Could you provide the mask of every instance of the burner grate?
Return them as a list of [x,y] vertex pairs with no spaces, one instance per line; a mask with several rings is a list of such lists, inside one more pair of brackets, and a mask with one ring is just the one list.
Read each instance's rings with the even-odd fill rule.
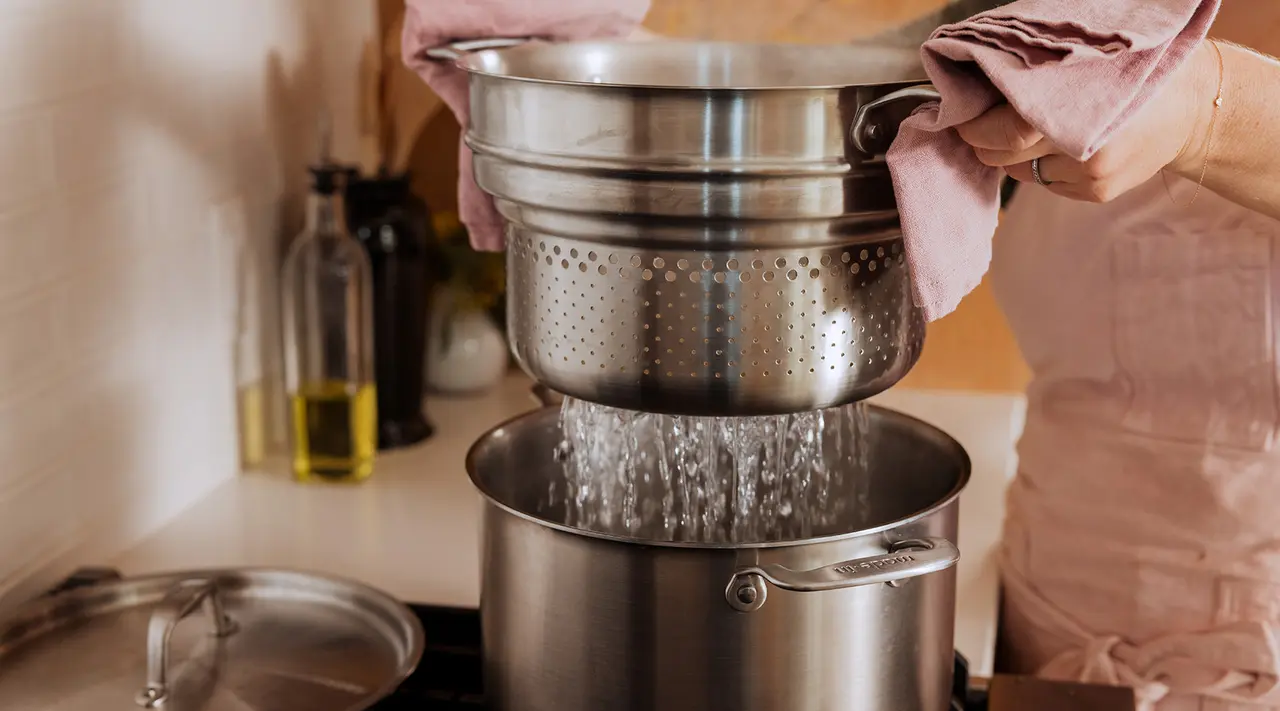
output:
[[[408,605],[422,623],[425,634],[424,652],[418,667],[393,694],[373,705],[369,711],[479,711],[485,708],[481,652],[481,630],[479,613],[476,609],[415,605]],[[957,652],[955,656],[954,685],[952,711],[987,711],[987,690],[973,684],[969,674],[967,661]],[[121,574],[109,568],[86,568],[78,571],[47,594],[119,579]]]
[[481,634],[478,610],[410,605],[421,621],[426,634],[422,660],[414,672],[393,695],[373,707],[373,711],[465,711],[484,708],[480,642]]
[[[392,696],[373,706],[371,711],[470,711],[484,708],[481,650],[481,631],[478,610],[472,609],[410,605],[411,610],[421,619],[426,638],[423,658],[417,669]],[[952,711],[984,711],[988,707],[986,691],[972,685],[966,659],[956,652]]]

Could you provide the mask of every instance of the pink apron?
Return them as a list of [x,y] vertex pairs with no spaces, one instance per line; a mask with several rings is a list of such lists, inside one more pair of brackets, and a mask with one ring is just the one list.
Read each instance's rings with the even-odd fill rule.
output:
[[[1223,711],[1280,707],[1280,405],[1276,354],[1280,283],[1277,267],[1280,224],[1203,191],[1192,208],[1175,206],[1158,178],[1107,206],[1071,202],[1032,186],[1021,185],[997,236],[991,281],[1035,377],[1029,387],[1026,429],[1018,447],[1020,472],[1009,489],[1003,548],[1002,648],[1014,671],[1059,678],[1133,685],[1144,709]],[[1195,186],[1171,179],[1174,196],[1184,205]]]

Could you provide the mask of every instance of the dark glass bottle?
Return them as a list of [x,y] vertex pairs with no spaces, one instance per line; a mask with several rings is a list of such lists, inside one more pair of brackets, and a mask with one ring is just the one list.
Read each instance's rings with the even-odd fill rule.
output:
[[410,445],[428,438],[433,430],[423,412],[425,354],[429,298],[442,269],[426,203],[411,192],[408,175],[365,177],[352,175],[347,183],[347,215],[351,232],[364,247],[372,263],[375,357],[377,388],[379,449],[390,449]]

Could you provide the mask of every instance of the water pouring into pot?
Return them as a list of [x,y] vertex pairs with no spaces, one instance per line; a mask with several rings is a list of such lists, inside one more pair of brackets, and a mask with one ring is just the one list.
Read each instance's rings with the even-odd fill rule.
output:
[[969,478],[969,461],[957,443],[927,424],[861,402],[899,381],[920,356],[925,319],[914,301],[885,154],[900,121],[934,94],[913,52],[871,47],[834,48],[675,42],[548,43],[517,38],[477,38],[431,48],[423,59],[462,69],[468,77],[466,140],[476,180],[505,226],[511,350],[550,406],[498,427],[475,444],[467,463],[473,481],[486,498],[483,594],[486,675],[497,709],[747,709],[844,708],[943,709],[949,702],[954,618],[957,496]]
[[[737,526],[743,512],[712,497],[712,520],[731,510],[735,526],[681,530],[680,502],[672,535],[666,499],[609,493],[613,470],[635,471],[631,429],[679,430],[674,477],[664,450],[638,459],[657,463],[658,481],[698,479],[710,468],[735,474],[711,489],[743,498],[741,461],[781,460],[790,482],[805,478],[780,446],[752,460],[735,449],[763,452],[756,434],[717,421],[828,412],[888,387],[906,370],[876,372],[875,356],[911,367],[897,334],[910,328],[856,274],[891,275],[874,233],[891,238],[900,205],[911,294],[927,320],[946,314],[987,270],[1003,174],[1033,186],[1012,226],[1038,242],[1007,240],[1001,299],[1036,370],[1032,412],[1005,543],[1006,612],[1018,668],[1058,678],[1123,680],[1137,687],[1144,708],[1220,702],[1266,704],[1277,665],[1262,638],[1274,633],[1274,614],[1215,610],[1213,601],[1190,601],[1184,591],[1231,584],[1233,565],[1207,554],[1179,571],[1115,583],[1121,566],[1157,569],[1183,551],[1230,549],[1276,539],[1258,504],[1278,491],[1251,473],[1272,468],[1274,368],[1254,374],[1246,364],[1273,360],[1256,349],[1270,331],[1269,287],[1247,295],[1208,276],[1223,268],[1236,274],[1259,235],[1237,208],[1275,212],[1256,186],[1272,144],[1274,61],[1205,37],[1220,8],[1215,0],[1170,0],[1154,15],[1141,0],[1073,3],[1022,0],[935,31],[920,54],[944,100],[923,106],[909,102],[924,89],[908,86],[871,98],[854,91],[838,132],[822,134],[823,118],[787,124],[769,100],[823,89],[820,64],[786,74],[786,62],[752,63],[753,48],[707,46],[664,65],[662,48],[620,70],[603,45],[563,45],[543,62],[522,62],[523,45],[459,60],[471,75],[476,178],[505,220],[528,312],[512,334],[519,359],[538,381],[592,405],[567,405],[561,431],[595,417],[587,453],[563,446],[572,491],[584,470],[623,516],[533,515],[557,531],[634,547],[618,590],[587,586],[570,620],[619,606],[655,644],[670,644],[687,668],[715,668],[726,690],[718,699],[650,655],[653,644],[615,660],[627,669],[625,708],[942,708],[925,696],[861,698],[833,675],[852,674],[873,685],[897,673],[845,658],[809,664],[833,650],[831,639],[786,638],[796,619],[753,627],[779,604],[843,595],[853,563],[743,562],[757,549],[814,542]],[[740,617],[712,630],[697,625],[711,586],[694,574],[678,578],[646,556],[649,549],[733,549],[725,600]],[[912,490],[928,475],[876,447],[887,425],[872,425],[871,495]],[[513,78],[543,87],[579,111],[555,126],[500,81]],[[748,678],[734,675],[756,658],[734,657],[721,669],[722,638],[739,647],[789,647]],[[850,377],[838,376],[849,327],[819,319],[838,309],[873,350],[868,363],[849,359]],[[575,678],[563,696],[520,695],[516,708],[581,698],[607,705],[609,694]],[[841,617],[857,604],[843,597],[837,609],[810,610],[804,621],[855,632]],[[809,676],[826,693],[773,696],[774,680]],[[630,107],[596,132],[578,132],[597,117],[608,93]],[[1180,247],[1145,235],[1174,235],[1203,216],[1205,240]],[[519,666],[557,677],[574,662],[516,663],[513,654],[495,672]],[[894,170],[894,200],[876,201],[876,169],[887,163]],[[903,585],[854,588],[881,596],[940,580],[933,570]],[[1220,297],[1242,316],[1210,337],[1186,337],[1222,320]],[[1205,187],[1226,198],[1204,213],[1172,213],[1196,201]],[[1183,190],[1141,189],[1162,170],[1187,179]],[[912,115],[858,127],[887,101]],[[1043,201],[1050,195],[1119,205],[1091,211]],[[876,563],[897,576],[895,542],[886,536]],[[1233,564],[1270,571],[1265,556],[1242,554]],[[825,283],[822,258],[851,265]],[[844,152],[816,150],[825,134],[845,141]],[[890,644],[884,657],[912,656],[920,646]],[[596,87],[600,105],[577,101],[579,87]],[[1121,479],[1130,495],[1123,504],[1105,500]],[[590,56],[591,67],[573,75],[575,48]],[[1255,7],[1235,16],[1257,27],[1266,13]],[[1178,673],[1150,661],[1157,650],[1178,662]],[[1262,497],[1245,505],[1229,493],[1243,488]],[[654,612],[675,598],[686,616]],[[878,83],[840,78],[847,88],[869,89]],[[543,142],[565,129],[582,141]],[[558,494],[566,509],[581,505],[577,494]],[[636,511],[636,500],[660,501],[653,512]],[[897,132],[882,161],[876,143]],[[1214,343],[1195,354],[1178,341]],[[1274,585],[1259,583],[1255,595],[1274,597]],[[934,679],[922,664],[913,686]],[[1238,652],[1230,663],[1204,649]],[[774,564],[811,583],[799,587]],[[800,88],[786,78],[802,75],[813,82]],[[512,122],[519,141],[501,142]],[[1153,507],[1134,517],[1134,499]],[[623,474],[648,485],[654,475]],[[1100,605],[1107,593],[1128,598]]]
[[656,42],[559,44],[500,39],[457,43],[427,53],[469,73],[471,118],[466,136],[477,181],[505,221],[511,348],[543,397],[567,395],[562,402],[500,426],[476,443],[467,461],[472,480],[488,500],[482,602],[487,680],[500,709],[775,709],[843,707],[941,710],[949,697],[954,617],[957,495],[968,479],[968,458],[952,439],[925,424],[860,402],[899,381],[920,354],[924,317],[913,301],[884,155],[898,121],[930,96],[914,54],[887,49]]

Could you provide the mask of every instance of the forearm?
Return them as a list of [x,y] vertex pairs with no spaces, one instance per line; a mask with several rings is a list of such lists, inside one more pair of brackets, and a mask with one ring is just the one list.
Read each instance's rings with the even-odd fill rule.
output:
[[1221,78],[1221,105],[1214,116],[1214,98],[1219,95],[1219,67],[1214,48],[1206,41],[1193,58],[1195,78],[1191,95],[1197,117],[1195,130],[1182,154],[1169,166],[1173,172],[1194,182],[1202,178],[1204,187],[1238,204],[1280,220],[1280,62],[1256,52],[1223,42],[1217,43],[1222,55]]

